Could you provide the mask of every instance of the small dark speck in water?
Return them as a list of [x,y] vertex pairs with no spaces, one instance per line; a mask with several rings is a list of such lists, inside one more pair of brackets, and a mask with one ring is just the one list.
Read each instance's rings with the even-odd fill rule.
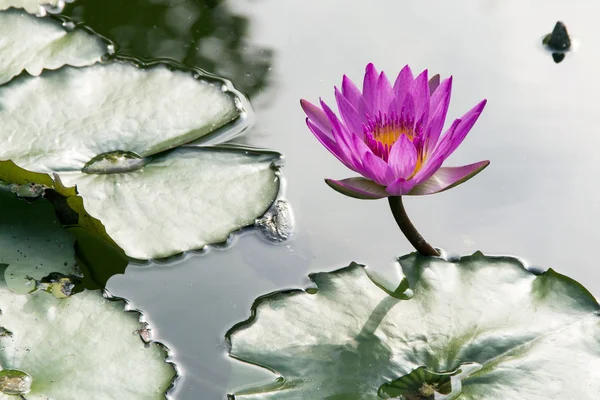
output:
[[571,41],[569,36],[565,25],[561,21],[557,21],[553,30],[553,31],[545,36],[543,40],[543,44],[552,52],[552,57],[555,63],[559,63],[564,60],[566,54],[565,53],[570,50],[571,46]]

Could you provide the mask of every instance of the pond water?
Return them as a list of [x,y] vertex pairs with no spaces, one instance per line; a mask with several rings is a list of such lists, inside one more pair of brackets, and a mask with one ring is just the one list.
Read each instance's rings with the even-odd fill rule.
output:
[[[600,5],[592,2],[461,0],[449,1],[391,1],[303,0],[167,1],[78,0],[64,12],[117,42],[122,53],[145,57],[168,57],[228,77],[250,97],[255,110],[255,125],[236,141],[277,150],[284,155],[285,197],[294,208],[297,224],[293,240],[274,246],[251,232],[235,236],[230,246],[187,255],[173,262],[131,267],[108,281],[109,292],[127,299],[144,311],[154,330],[155,338],[168,344],[183,375],[173,396],[179,399],[223,399],[228,387],[260,376],[246,371],[231,381],[232,362],[227,358],[224,334],[233,324],[247,318],[255,297],[283,288],[306,287],[309,272],[334,270],[356,260],[391,278],[397,273],[394,258],[412,251],[392,218],[386,201],[358,201],[337,194],[324,184],[323,179],[354,176],[319,144],[306,127],[298,99],[317,100],[319,96],[333,104],[333,85],[339,85],[344,72],[359,83],[369,61],[393,76],[408,62],[415,72],[428,68],[431,74],[454,75],[454,91],[448,118],[457,118],[483,98],[489,99],[486,109],[465,142],[446,164],[461,165],[489,158],[491,165],[479,176],[459,188],[433,196],[405,199],[407,210],[422,234],[434,245],[452,254],[466,255],[480,250],[487,254],[512,254],[541,269],[552,268],[584,284],[594,294],[600,294],[598,263],[592,252],[600,235],[600,200],[597,119],[600,89],[596,73],[600,60],[600,49],[595,42]],[[540,43],[558,19],[566,23],[576,48],[558,65]]]

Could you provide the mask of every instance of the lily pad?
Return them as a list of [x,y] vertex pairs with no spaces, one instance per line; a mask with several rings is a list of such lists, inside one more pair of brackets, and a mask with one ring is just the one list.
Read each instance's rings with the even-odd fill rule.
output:
[[[39,75],[43,69],[56,69],[64,65],[85,66],[98,62],[108,51],[107,46],[100,37],[80,28],[68,30],[58,20],[50,18],[39,18],[16,8],[0,12],[0,51],[2,55],[0,59],[0,84],[7,82],[24,70],[31,75]],[[2,8],[3,0],[0,0],[0,8]]]
[[270,369],[281,376],[271,384],[238,391],[230,397],[237,399],[297,399],[301,398],[358,399],[398,398],[407,400],[420,399],[480,399],[493,400],[592,399],[600,397],[600,306],[591,294],[576,282],[551,270],[538,274],[529,271],[516,259],[505,257],[489,257],[477,253],[454,262],[412,254],[399,259],[405,278],[397,291],[391,292],[369,278],[364,267],[354,264],[338,271],[310,275],[317,288],[309,292],[299,290],[275,293],[258,299],[253,306],[250,319],[235,326],[227,334],[232,357]]
[[53,206],[49,203],[41,199],[30,203],[18,198],[12,193],[5,190],[0,190],[0,264],[8,265],[3,275],[8,287],[18,293],[28,293],[36,289],[38,283],[53,273],[58,273],[66,276],[80,274],[75,261],[74,237],[62,227],[56,218]]
[[12,7],[25,9],[29,13],[33,14],[46,15],[46,8],[50,8],[55,12],[59,12],[65,7],[65,3],[69,3],[74,0],[0,0],[0,10],[4,10],[8,9]]
[[[0,325],[10,334],[0,335],[0,366],[13,375],[18,371],[31,377],[30,390],[24,398],[29,400],[66,399],[117,399],[140,400],[163,399],[176,374],[174,366],[166,361],[167,353],[163,346],[153,342],[145,343],[139,334],[148,330],[146,324],[140,322],[139,312],[125,311],[125,301],[105,298],[100,291],[86,291],[64,299],[57,299],[48,293],[41,291],[25,296],[13,294],[0,284]],[[15,397],[0,393],[0,400],[11,400]],[[0,391],[7,388],[0,383]]]
[[84,200],[84,207],[90,215],[102,221],[108,234],[130,257],[140,259],[161,258],[193,249],[198,249],[209,243],[217,243],[226,241],[230,233],[246,226],[253,225],[256,218],[262,216],[276,198],[279,188],[279,179],[272,165],[280,156],[276,153],[257,153],[227,149],[190,147],[182,147],[157,156],[141,169],[126,173],[99,174],[61,173],[62,182],[68,186],[75,186]]
[[0,139],[3,145],[0,151],[0,159],[11,160],[20,167],[36,172],[80,171],[93,159],[102,154],[114,152],[134,153],[143,158],[197,139],[238,118],[241,112],[235,96],[225,90],[222,83],[192,78],[190,72],[169,69],[162,63],[143,70],[128,62],[114,62],[81,68],[65,67],[55,71],[48,71],[41,76],[16,78],[9,84],[0,87]]

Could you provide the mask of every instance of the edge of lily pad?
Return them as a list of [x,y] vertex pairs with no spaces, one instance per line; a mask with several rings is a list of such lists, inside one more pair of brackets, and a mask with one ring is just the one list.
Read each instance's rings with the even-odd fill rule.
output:
[[[25,184],[42,182],[44,189],[42,197],[53,204],[59,222],[66,228],[81,227],[101,239],[116,250],[122,253],[125,258],[137,265],[147,265],[151,263],[165,264],[184,259],[188,253],[193,254],[204,254],[211,248],[224,250],[231,247],[235,242],[237,237],[255,229],[255,223],[231,232],[223,242],[208,244],[200,248],[178,253],[167,257],[145,260],[128,257],[121,248],[108,234],[102,222],[88,213],[85,209],[85,200],[77,192],[76,187],[67,187],[63,185],[58,174],[54,174],[53,179],[49,174],[32,172],[18,166],[10,160],[0,160],[0,186],[5,186],[9,190],[12,183]],[[261,217],[270,211],[275,203],[284,197],[284,181],[281,171],[283,155],[277,151],[233,144],[224,144],[212,146],[204,146],[187,144],[178,147],[190,147],[203,151],[235,151],[258,155],[268,155],[272,157],[271,165],[279,184],[278,192],[273,201],[267,208]],[[173,150],[169,149],[155,155],[157,156]],[[8,179],[15,182],[9,182],[4,179]],[[9,171],[5,168],[2,166],[7,166]]]
[[[177,147],[182,148],[190,147],[205,151],[235,151],[244,152],[257,155],[270,155],[273,157],[270,168],[272,168],[278,180],[279,186],[278,192],[273,201],[267,208],[263,214],[257,219],[261,218],[270,211],[275,203],[284,197],[285,188],[283,176],[281,172],[284,156],[280,153],[274,150],[265,149],[231,143],[227,143],[210,146],[192,144],[188,143]],[[230,232],[226,239],[222,242],[207,244],[200,248],[189,250],[171,255],[167,257],[149,259],[147,260],[126,256],[130,262],[138,266],[153,264],[163,265],[184,260],[188,255],[195,254],[205,254],[212,249],[227,250],[233,246],[238,238],[255,230],[255,223]],[[175,149],[170,149],[155,155],[157,156]]]
[[[39,4],[39,9],[40,13],[36,14],[32,14],[24,8],[12,6],[5,9],[0,10],[2,12],[13,10],[19,11],[41,19],[49,19],[57,22],[66,33],[70,33],[77,30],[81,30],[95,37],[104,44],[106,52],[96,63],[111,62],[115,55],[116,47],[115,42],[96,32],[89,26],[82,22],[76,22],[68,17],[59,14],[63,10],[53,11],[48,10],[53,7],[49,4]],[[74,66],[70,64],[64,64],[54,68],[43,67],[40,72],[39,76],[43,75],[45,71],[56,71],[66,66],[70,66],[74,68],[83,68],[87,66]],[[32,77],[37,75],[30,75],[25,67],[19,74],[14,76],[8,81],[1,84],[1,86],[10,84],[12,81],[22,76]],[[63,3],[63,9],[65,3],[73,2],[76,0],[59,0],[59,3]]]
[[0,160],[0,188],[12,191],[14,186],[31,185],[41,185],[42,192],[38,195],[30,197],[42,197],[54,206],[57,218],[62,225],[66,228],[70,226],[79,226],[89,231],[102,239],[111,246],[122,251],[118,245],[109,237],[101,221],[89,215],[85,210],[83,206],[83,199],[79,196],[75,187],[68,187],[64,186],[56,173],[52,178],[49,174],[33,172],[20,167],[10,160]]
[[[166,151],[177,147],[191,145],[198,146],[221,145],[230,140],[239,136],[254,124],[255,120],[254,111],[248,98],[240,91],[236,88],[230,80],[209,72],[199,67],[191,67],[167,58],[159,58],[147,59],[140,57],[136,57],[125,54],[119,54],[115,53],[111,58],[112,61],[117,62],[129,63],[142,70],[149,69],[159,66],[163,66],[172,71],[179,71],[189,73],[196,80],[202,79],[215,84],[221,84],[222,92],[232,98],[239,113],[237,117],[211,132],[197,139],[163,150]],[[114,49],[118,52],[118,46]]]
[[[48,14],[37,17],[47,17],[56,20],[61,23],[64,29],[70,32],[78,29],[83,30],[90,34],[95,36],[101,40],[106,45],[107,53],[102,59],[102,61],[109,61],[116,57],[116,53],[120,46],[115,42],[107,37],[97,32],[91,27],[84,22],[78,22],[65,15],[61,14],[62,10],[54,12],[48,10]],[[69,3],[73,3],[77,0],[58,0],[65,5]],[[40,6],[44,8],[44,5]]]
[[[308,274],[308,279],[312,285],[302,289],[297,288],[277,290],[260,296],[254,300],[250,308],[250,316],[245,320],[238,322],[226,331],[224,337],[229,357],[247,363],[249,363],[231,354],[232,347],[231,340],[232,334],[239,330],[248,328],[253,325],[256,320],[257,314],[257,309],[264,303],[281,298],[305,294],[309,295],[313,295],[317,293],[319,289],[315,281],[315,277],[322,275],[341,275],[353,272],[357,270],[361,270],[365,271],[369,268],[363,264],[359,264],[353,261],[347,266],[328,272],[317,272]],[[265,365],[251,363],[249,364],[257,365],[270,371],[277,375],[281,376],[278,372]],[[379,283],[373,282],[379,288],[386,291]],[[366,274],[371,281],[373,281],[370,274]],[[230,397],[233,399],[236,397]]]
[[[232,349],[232,336],[238,331],[250,328],[257,320],[257,309],[264,304],[287,297],[305,294],[316,294],[319,289],[316,279],[319,275],[339,275],[361,271],[369,278],[374,285],[393,297],[409,300],[409,296],[398,296],[400,289],[405,288],[412,290],[415,282],[411,279],[416,275],[409,276],[407,269],[412,267],[403,265],[402,261],[416,258],[416,265],[419,261],[438,260],[448,263],[459,263],[484,258],[493,262],[510,262],[521,268],[528,273],[535,276],[537,281],[541,283],[549,279],[554,278],[581,291],[581,296],[587,301],[591,301],[600,307],[600,305],[596,299],[585,287],[575,280],[557,272],[552,268],[542,271],[529,269],[523,261],[513,256],[486,256],[479,250],[470,255],[448,258],[423,256],[415,252],[398,257],[397,261],[401,268],[403,277],[395,291],[387,289],[384,284],[376,281],[374,276],[368,272],[369,267],[352,261],[348,266],[336,269],[332,271],[311,273],[307,276],[312,284],[304,289],[287,289],[275,291],[261,296],[255,299],[250,308],[250,315],[247,319],[237,323],[227,330],[224,336],[228,357],[243,363],[257,366],[273,373],[276,377],[272,384],[273,390],[285,385],[285,377],[276,370],[266,365],[242,359],[231,353]],[[236,400],[236,395],[228,392],[227,400]],[[243,389],[239,394],[248,394]]]
[[405,272],[412,267],[403,265],[402,261],[412,258],[416,258],[423,261],[430,259],[438,259],[448,263],[464,263],[479,259],[484,258],[490,262],[496,262],[501,263],[505,262],[514,264],[537,278],[545,280],[553,277],[567,284],[571,285],[581,291],[581,295],[596,303],[600,309],[600,304],[593,294],[580,283],[574,279],[560,273],[551,268],[544,270],[529,265],[523,260],[515,256],[497,255],[486,255],[481,251],[477,250],[473,254],[457,257],[430,257],[421,255],[416,252],[411,253],[398,257],[397,261],[400,265],[403,275],[408,282],[409,288],[413,287],[411,279]]
[[[149,337],[144,339],[144,334],[142,330],[136,332],[132,332],[138,334],[140,340],[147,347],[155,346],[161,350],[165,355],[164,362],[170,366],[174,373],[169,385],[164,393],[164,399],[169,400],[173,398],[171,396],[176,388],[176,383],[182,376],[181,372],[173,358],[173,353],[167,345],[159,341],[153,340],[150,332]],[[137,314],[140,327],[146,328],[148,332],[152,331],[151,324],[147,321],[143,311],[132,306],[131,305],[130,301],[124,298],[112,295],[108,289],[102,289],[102,294],[105,299],[112,302],[121,302],[123,305],[123,312]]]

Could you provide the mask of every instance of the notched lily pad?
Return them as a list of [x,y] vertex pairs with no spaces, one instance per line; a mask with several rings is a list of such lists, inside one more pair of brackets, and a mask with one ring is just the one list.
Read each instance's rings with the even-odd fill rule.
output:
[[[80,28],[67,30],[58,20],[46,17],[40,18],[17,9],[10,9],[0,12],[0,51],[2,55],[0,59],[0,84],[6,83],[24,70],[31,75],[39,75],[43,69],[56,69],[64,65],[85,66],[93,64],[101,60],[103,56],[109,52],[107,45],[100,37]],[[29,12],[37,12],[37,8],[33,11],[29,10],[36,7],[32,5],[25,5]],[[2,9],[4,0],[0,0],[0,9]]]
[[253,306],[250,319],[233,327],[226,335],[232,357],[269,369],[280,376],[270,384],[236,391],[229,397],[237,399],[277,399],[322,398],[352,400],[387,398],[414,399],[481,399],[492,400],[593,399],[600,395],[600,305],[580,284],[551,270],[538,274],[531,273],[516,259],[505,257],[487,257],[477,253],[454,262],[412,254],[399,259],[405,278],[398,288],[410,287],[413,296],[392,296],[396,291],[385,290],[370,279],[363,267],[355,264],[337,271],[310,275],[317,288],[309,293],[304,291],[280,292],[259,298]]
[[[119,399],[138,400],[164,399],[176,375],[175,367],[166,361],[167,353],[163,346],[155,342],[145,343],[136,332],[142,327],[139,312],[124,311],[125,303],[121,300],[104,298],[100,291],[87,291],[59,300],[42,290],[27,296],[15,295],[2,286],[0,281],[0,325],[12,331],[12,336],[0,336],[0,364],[4,369],[0,374],[0,388],[7,394],[7,385],[2,382],[2,373],[7,370],[19,371],[29,376],[30,389],[26,400],[67,399]],[[18,389],[19,382],[14,377],[10,386]],[[0,399],[5,400],[14,398],[0,394]]]
[[11,160],[19,166],[30,171],[48,173],[67,171],[80,171],[99,155],[114,152],[129,152],[146,157],[194,140],[208,134],[238,118],[242,112],[236,97],[224,89],[224,83],[193,78],[190,72],[169,69],[165,64],[159,64],[147,69],[141,69],[128,62],[113,62],[108,64],[98,64],[83,68],[64,67],[56,71],[48,71],[39,77],[18,77],[9,84],[0,87],[0,139],[3,145],[0,151],[0,159]]
[[202,248],[206,244],[225,242],[231,232],[253,224],[256,218],[262,216],[276,198],[279,190],[279,179],[273,164],[281,155],[271,152],[254,152],[212,148],[182,147],[155,157],[140,170],[126,173],[108,174],[61,173],[62,182],[68,186],[76,186],[88,213],[102,222],[109,236],[131,257],[139,259],[163,258],[189,250]]

